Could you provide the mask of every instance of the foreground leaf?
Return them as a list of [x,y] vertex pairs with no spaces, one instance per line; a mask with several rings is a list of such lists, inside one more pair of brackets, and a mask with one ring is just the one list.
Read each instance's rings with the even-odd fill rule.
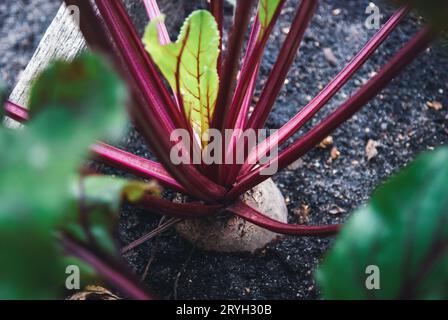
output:
[[82,164],[91,144],[97,139],[109,137],[111,133],[115,136],[123,132],[126,119],[124,106],[126,97],[125,88],[117,77],[95,56],[85,54],[75,59],[74,63],[56,62],[36,80],[31,97],[32,121],[21,130],[0,129],[0,218],[0,299],[45,299],[57,297],[65,281],[65,267],[60,250],[55,241],[55,227],[76,216],[77,212],[72,205],[69,182]]
[[[326,299],[448,299],[448,148],[443,148],[437,151],[423,155],[383,186],[379,188],[368,205],[354,214],[341,233],[336,243],[317,273],[317,279],[321,286]],[[365,273],[369,266],[378,267],[379,275],[378,289],[367,290],[366,283],[375,280]]]
[[[84,201],[87,206],[100,206],[105,207],[108,211],[117,212],[119,209],[122,202],[122,199],[132,203],[138,201],[143,195],[148,194],[157,196],[161,196],[161,188],[157,183],[153,182],[146,183],[108,176],[92,175],[82,179],[82,183],[84,191]],[[74,186],[74,195],[76,200],[81,198],[78,186]]]
[[[31,91],[30,104],[30,115],[31,119],[43,109],[52,109],[54,114],[57,110],[63,109],[77,121],[70,121],[77,125],[82,124],[81,128],[76,128],[79,140],[82,131],[86,132],[85,136],[90,141],[92,136],[101,137],[106,137],[110,139],[118,139],[122,136],[127,118],[125,111],[125,105],[127,97],[126,89],[119,78],[106,67],[97,56],[86,54],[70,63],[59,61],[52,64],[35,82]],[[50,131],[55,124],[51,118],[47,120],[51,122]]]
[[[107,176],[93,175],[81,179],[76,179],[72,185],[73,207],[77,209],[79,205],[86,216],[89,225],[89,229],[93,236],[97,245],[102,251],[114,256],[120,252],[115,240],[119,214],[120,209],[123,201],[131,203],[138,201],[145,195],[150,195],[159,197],[161,194],[161,188],[157,183],[153,182],[146,183]],[[87,243],[89,240],[78,220],[69,219],[62,227],[67,230],[76,235],[77,239]]]
[[441,29],[446,29],[448,26],[448,22],[447,18],[448,12],[448,4],[446,0],[434,0],[430,1],[418,0],[399,0],[398,2],[403,5],[408,5],[413,8],[414,8],[431,24]]
[[[217,71],[217,64],[219,53],[220,38],[217,24],[213,16],[207,10],[199,10],[194,12],[188,17],[183,26],[176,42],[166,45],[160,45],[157,27],[159,20],[153,20],[147,27],[143,40],[148,51],[175,93],[180,98],[186,115],[192,124],[196,132],[201,136],[207,132],[214,112],[219,85],[219,79]],[[205,136],[203,141],[208,141]]]

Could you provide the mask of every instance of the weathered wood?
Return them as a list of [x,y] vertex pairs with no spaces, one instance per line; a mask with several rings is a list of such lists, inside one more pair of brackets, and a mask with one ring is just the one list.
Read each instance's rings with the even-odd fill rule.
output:
[[[23,72],[16,86],[13,90],[10,96],[10,100],[22,106],[27,106],[30,88],[33,80],[52,60],[57,59],[72,60],[85,46],[85,42],[80,32],[78,27],[70,15],[70,10],[67,10],[66,6],[62,5],[53,21],[45,33],[38,47],[25,70]],[[9,118],[5,120],[5,125],[11,127],[16,127],[21,126],[15,121]]]

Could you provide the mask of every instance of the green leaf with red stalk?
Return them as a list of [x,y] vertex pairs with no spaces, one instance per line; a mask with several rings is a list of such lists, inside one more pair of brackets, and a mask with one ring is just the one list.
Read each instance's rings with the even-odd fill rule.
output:
[[176,42],[164,45],[160,45],[157,26],[160,21],[154,19],[147,28],[143,40],[147,50],[167,80],[178,99],[193,127],[201,139],[203,148],[208,142],[207,133],[214,112],[219,85],[219,79],[217,71],[217,64],[219,53],[220,36],[216,22],[213,16],[207,10],[199,10],[192,13],[186,20]]
[[[132,89],[133,99],[129,108],[132,119],[158,159],[165,168],[178,183],[191,192],[194,196],[203,200],[212,201],[222,198],[227,190],[216,183],[201,173],[193,163],[182,163],[176,166],[171,160],[170,154],[176,143],[170,140],[170,136],[174,129],[181,128],[191,131],[190,126],[176,107],[156,69],[155,65],[146,52],[142,43],[122,3],[118,1],[94,0],[104,21],[105,31],[98,27],[98,32],[102,34],[104,38],[113,40],[116,49],[109,52]],[[93,28],[85,28],[83,32],[87,34],[86,38],[95,38],[89,35]],[[98,18],[95,18],[96,24],[98,24]],[[85,2],[72,0],[78,3]]]
[[[211,181],[212,173],[196,170],[195,166],[185,166],[173,167],[169,160],[170,145],[166,136],[178,121],[176,110],[171,107],[170,100],[164,99],[166,92],[161,92],[161,82],[152,66],[152,61],[145,54],[134,28],[121,3],[102,0],[95,0],[105,25],[118,49],[109,51],[114,53],[114,57],[119,63],[126,62],[124,69],[129,69],[131,85],[134,89],[138,102],[132,110],[143,134],[154,149],[156,156],[160,157],[161,165],[109,148],[101,155],[111,164],[142,176],[154,176],[178,190],[183,187],[184,191],[191,192],[198,199],[211,204],[227,204],[236,199],[243,193],[269,176],[259,176],[261,167],[240,176],[235,184],[236,173],[240,170],[234,170],[229,179],[233,187],[229,192],[223,187]],[[279,157],[272,161],[279,161],[280,169],[295,160],[313,147],[321,136],[333,130],[360,108],[377,93],[434,38],[432,33],[425,30],[409,43],[403,51],[380,72],[380,76],[374,79],[328,118],[292,146],[281,153]],[[252,1],[239,0],[237,5],[233,30],[230,37],[222,78],[219,94],[223,95],[223,100],[218,99],[223,111],[218,122],[226,118],[228,111],[228,95],[233,90],[222,90],[232,88],[239,62],[239,52],[244,36],[237,29],[248,24]],[[302,2],[295,19],[302,23],[295,23],[291,35],[304,33],[304,25],[309,21],[315,8],[316,1]],[[256,214],[247,208],[243,208],[243,214],[254,219],[255,223],[283,230],[288,233],[299,233],[300,227],[293,229],[271,224],[260,214]],[[183,217],[182,212],[192,208],[187,205],[173,207],[164,202],[158,204],[168,212],[172,212]],[[291,56],[299,42],[296,38],[294,44],[285,44],[282,56]],[[88,39],[95,39],[90,33],[94,30],[101,32],[100,28],[81,28]],[[278,70],[270,75],[274,79],[283,74],[286,65],[280,63]],[[358,67],[371,52],[366,49],[354,66]],[[203,213],[209,214],[208,204],[201,207]],[[245,64],[251,66],[252,55],[248,55]],[[152,204],[158,202],[149,198],[147,203]],[[167,101],[170,112],[163,109]],[[253,73],[248,71],[248,79],[252,79]],[[274,90],[270,96],[273,97],[272,104],[276,95]],[[215,7],[221,7],[216,0]],[[107,39],[107,33],[103,33],[104,39]],[[291,59],[286,59],[286,64],[290,63]],[[66,2],[80,2],[74,0]],[[90,19],[83,19],[89,23]],[[239,82],[244,82],[240,77]],[[166,168],[164,172],[162,165]]]

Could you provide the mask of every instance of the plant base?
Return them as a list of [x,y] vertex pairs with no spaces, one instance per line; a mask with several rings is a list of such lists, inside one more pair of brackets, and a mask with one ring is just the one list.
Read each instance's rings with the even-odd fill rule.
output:
[[[176,225],[176,229],[180,235],[197,246],[207,251],[230,252],[247,252],[254,253],[264,248],[269,244],[276,241],[281,238],[281,235],[257,226],[238,217],[227,215],[201,219],[187,220]],[[246,193],[242,198],[244,202],[273,219],[282,222],[287,222],[287,209],[283,195],[275,184],[271,178]]]

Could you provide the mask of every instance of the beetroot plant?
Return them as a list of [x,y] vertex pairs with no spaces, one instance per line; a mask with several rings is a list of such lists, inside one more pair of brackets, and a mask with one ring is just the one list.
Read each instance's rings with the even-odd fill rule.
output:
[[[318,0],[307,0],[300,3],[276,62],[261,92],[258,102],[250,110],[259,69],[266,44],[284,5],[285,0],[259,1],[249,40],[239,69],[245,34],[255,4],[254,0],[237,1],[233,23],[225,51],[221,40],[223,32],[223,0],[210,0],[210,11],[196,11],[187,19],[176,42],[171,42],[156,1],[145,1],[150,21],[142,41],[120,1],[95,0],[99,15],[94,14],[95,8],[90,2],[67,0],[67,5],[77,5],[81,10],[81,29],[91,49],[103,53],[115,62],[132,91],[132,101],[128,107],[133,121],[159,162],[149,161],[103,143],[92,146],[92,153],[100,160],[141,177],[155,179],[168,188],[190,196],[189,203],[173,203],[167,200],[146,198],[145,206],[149,211],[179,218],[198,218],[210,216],[226,211],[262,227],[280,233],[307,236],[323,236],[333,234],[339,230],[339,225],[314,226],[292,225],[273,220],[240,200],[241,195],[268,179],[275,173],[263,174],[265,169],[273,166],[281,170],[305,154],[361,108],[378,93],[428,46],[438,33],[436,27],[426,26],[407,43],[362,87],[326,118],[266,162],[260,161],[275,148],[280,147],[320,110],[362,66],[409,12],[409,7],[400,8],[369,41],[341,72],[309,103],[275,133],[254,146],[249,146],[241,132],[263,128],[296,55],[305,32],[318,6]],[[206,156],[195,162],[193,157],[199,150],[200,154],[217,152],[226,155],[243,145],[244,163],[206,163]],[[214,150],[208,150],[212,130],[226,137],[226,130],[233,132],[227,142]],[[9,115],[17,120],[26,120],[25,110],[8,102],[6,108]],[[181,129],[189,134],[189,139],[171,139],[174,131]],[[174,164],[172,158],[173,149],[182,154],[182,161]],[[170,89],[165,86],[164,79],[168,82]]]
[[[306,30],[318,6],[318,0],[301,0],[276,61],[261,91],[258,101],[252,104],[265,48],[286,0],[237,0],[232,26],[228,33],[228,42],[223,45],[224,0],[210,0],[210,10],[199,10],[192,13],[185,22],[176,41],[171,40],[155,0],[144,0],[150,21],[143,37],[138,34],[121,1],[97,0],[65,0],[67,5],[77,5],[80,9],[80,27],[90,48],[112,61],[130,89],[128,111],[133,122],[159,162],[142,158],[102,142],[95,143],[90,149],[92,156],[114,167],[132,173],[141,178],[155,180],[164,186],[185,196],[180,202],[164,199],[150,193],[136,198],[134,202],[151,212],[179,219],[202,219],[224,214],[230,214],[275,233],[303,236],[326,236],[336,234],[340,225],[313,226],[288,224],[286,220],[276,219],[245,198],[246,194],[305,154],[358,111],[379,93],[437,37],[441,30],[438,25],[426,25],[408,42],[366,83],[327,117],[289,145],[284,144],[324,107],[366,62],[409,13],[411,6],[400,7],[333,80],[313,99],[299,110],[297,114],[277,131],[252,143],[246,133],[263,129],[295,58]],[[26,109],[6,101],[6,115],[25,123],[29,117]],[[269,189],[258,202],[267,202],[277,192]],[[245,46],[246,29],[251,28],[249,40]]]

